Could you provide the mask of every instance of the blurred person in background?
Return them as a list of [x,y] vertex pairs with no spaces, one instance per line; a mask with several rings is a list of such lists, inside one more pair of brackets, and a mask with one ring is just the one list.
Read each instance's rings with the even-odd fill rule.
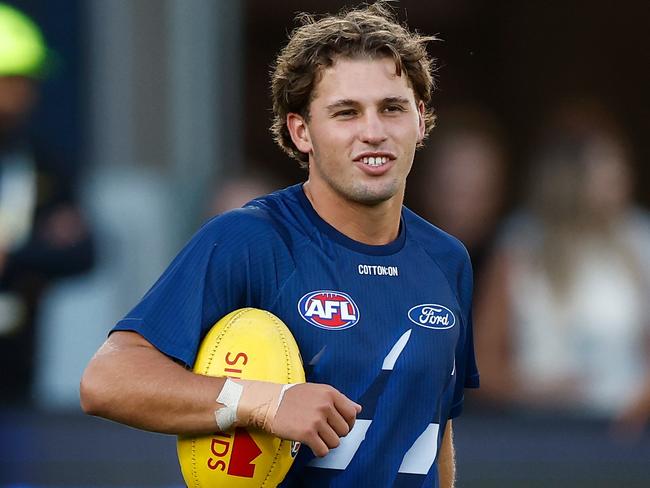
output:
[[507,156],[503,133],[497,121],[487,111],[467,106],[441,112],[438,124],[429,144],[417,155],[416,202],[421,214],[428,220],[460,240],[467,248],[472,260],[476,286],[480,286],[480,277],[485,257],[488,253],[504,208],[507,171]]
[[633,204],[633,176],[630,149],[624,136],[607,112],[592,104],[575,104],[561,109],[534,158],[523,209],[510,219],[497,245],[475,305],[477,351],[484,375],[483,396],[501,405],[520,406],[604,419],[626,418],[634,413],[649,393],[650,316],[648,299],[650,288],[650,220],[647,213]]
[[0,399],[4,402],[22,402],[26,400],[32,375],[35,307],[45,286],[54,278],[86,270],[92,264],[92,248],[87,227],[75,203],[73,178],[54,157],[31,136],[28,129],[29,118],[38,100],[40,80],[44,77],[49,54],[41,32],[32,20],[16,9],[0,2],[0,372]]
[[281,186],[276,184],[275,180],[267,175],[251,172],[240,175],[228,177],[216,184],[214,190],[209,199],[206,211],[208,217],[219,215],[229,210],[239,208],[254,199],[272,192]]

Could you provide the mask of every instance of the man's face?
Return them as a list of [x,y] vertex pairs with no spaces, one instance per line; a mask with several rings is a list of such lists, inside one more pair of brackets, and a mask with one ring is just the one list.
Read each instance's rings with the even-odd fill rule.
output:
[[324,69],[310,105],[308,122],[294,114],[290,114],[288,122],[297,148],[309,154],[309,180],[311,188],[318,188],[335,195],[339,199],[366,205],[375,205],[393,198],[403,199],[406,178],[411,168],[416,145],[424,136],[423,103],[416,100],[405,73],[396,77],[394,60],[387,58],[372,59],[366,58],[354,59],[338,58],[331,67]]

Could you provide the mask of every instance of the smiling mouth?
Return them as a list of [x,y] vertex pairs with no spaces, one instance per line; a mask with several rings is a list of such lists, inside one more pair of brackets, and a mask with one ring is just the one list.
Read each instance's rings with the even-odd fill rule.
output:
[[381,156],[377,157],[364,157],[360,159],[360,163],[361,162],[366,165],[373,167],[377,167],[382,166],[388,162],[389,158],[385,156]]

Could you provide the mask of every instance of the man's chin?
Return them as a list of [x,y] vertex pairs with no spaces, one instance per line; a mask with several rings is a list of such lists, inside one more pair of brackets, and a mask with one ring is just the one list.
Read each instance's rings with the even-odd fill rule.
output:
[[386,188],[382,189],[365,189],[355,192],[353,196],[349,199],[359,204],[371,207],[380,205],[392,199],[397,193],[397,191],[391,188]]

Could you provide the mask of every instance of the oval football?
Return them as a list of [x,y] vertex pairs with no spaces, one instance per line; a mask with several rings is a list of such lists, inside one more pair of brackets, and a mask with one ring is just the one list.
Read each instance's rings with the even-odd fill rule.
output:
[[[245,308],[230,313],[216,323],[202,341],[193,370],[195,373],[212,376],[219,376],[284,383],[305,383],[304,371],[298,347],[289,329],[279,318],[267,311],[251,308]],[[292,464],[297,452],[298,445],[258,430],[239,428],[228,432],[196,437],[178,436],[177,451],[182,473],[187,486],[193,488],[223,487],[244,488],[274,487],[282,481]]]

